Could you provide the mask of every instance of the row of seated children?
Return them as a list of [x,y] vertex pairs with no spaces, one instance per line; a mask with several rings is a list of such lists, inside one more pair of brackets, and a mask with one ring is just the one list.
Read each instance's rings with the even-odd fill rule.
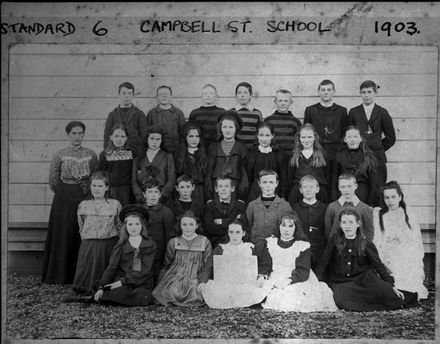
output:
[[[109,289],[107,294],[102,288],[95,294],[95,298],[121,304],[149,304],[153,298],[160,305],[199,306],[205,303],[215,308],[226,308],[242,299],[231,296],[224,300],[223,294],[217,295],[218,287],[207,282],[212,274],[212,246],[217,255],[219,250],[229,251],[227,242],[236,243],[238,238],[232,239],[233,233],[237,228],[231,225],[240,223],[242,232],[235,235],[243,237],[245,228],[249,228],[251,244],[246,245],[259,257],[259,269],[263,276],[258,283],[259,289],[249,293],[248,304],[256,296],[260,303],[268,294],[264,307],[284,310],[310,311],[317,310],[335,310],[330,291],[325,284],[319,284],[313,272],[322,280],[328,281],[334,293],[333,297],[338,307],[350,310],[394,309],[402,304],[402,297],[407,304],[414,301],[415,296],[392,288],[393,280],[398,278],[401,289],[409,285],[401,282],[404,273],[417,273],[417,290],[422,298],[428,295],[422,284],[423,268],[416,261],[417,269],[407,271],[408,266],[396,265],[392,268],[396,274],[394,278],[390,276],[378,257],[376,248],[372,242],[372,228],[364,225],[371,223],[372,209],[356,198],[354,191],[357,186],[354,176],[341,175],[339,185],[342,195],[339,200],[330,204],[325,214],[317,214],[315,210],[324,209],[316,198],[319,185],[314,177],[309,176],[302,179],[301,188],[304,198],[297,206],[298,216],[283,199],[276,196],[277,174],[273,171],[262,171],[259,182],[263,196],[252,202],[246,210],[246,215],[238,212],[236,216],[226,221],[226,236],[216,242],[207,230],[206,235],[196,233],[203,231],[197,217],[190,211],[186,211],[178,218],[177,229],[182,232],[181,236],[169,239],[164,229],[149,221],[151,201],[158,205],[160,194],[159,184],[146,186],[145,191],[147,202],[145,207],[133,206],[149,224],[140,222],[137,234],[146,226],[154,244],[155,257],[149,256],[133,248],[133,242],[121,249],[122,242],[127,240],[127,234],[132,235],[130,222],[122,229],[120,242],[113,251],[111,262],[103,276],[101,287]],[[144,285],[140,291],[141,299],[133,298],[127,301],[127,295],[138,295],[131,290],[137,283],[121,275],[135,265],[141,270],[142,257],[148,260],[148,275],[148,286]],[[384,193],[389,200],[390,193],[395,199],[386,205],[390,208],[397,203],[407,217],[405,204],[399,186],[392,185]],[[219,201],[231,201],[232,187],[230,179],[222,177],[217,185]],[[278,233],[281,238],[296,235],[297,245],[288,244],[272,237]],[[118,267],[124,254],[133,254],[132,265],[125,261],[124,269]],[[332,259],[339,260],[330,270],[330,278],[326,277],[327,266]],[[95,271],[89,280],[89,289],[94,279],[103,271]],[[77,274],[84,275],[84,263],[77,266]],[[382,280],[370,272],[372,265],[380,275]],[[92,178],[92,194],[95,185],[100,176]],[[290,304],[284,301],[288,295],[294,300]],[[104,181],[102,191],[108,191],[108,185]],[[122,211],[118,216],[125,219],[126,212]],[[134,263],[134,256],[143,254]],[[313,212],[308,215],[303,206]],[[216,218],[217,222],[222,223],[223,218]],[[251,306],[240,302],[238,306]],[[420,243],[422,238],[413,235]],[[271,282],[265,282],[270,274]],[[295,298],[296,294],[305,296]],[[376,239],[381,248],[380,240]],[[404,262],[411,261],[411,257]]]
[[[219,117],[225,115],[225,110],[216,106],[217,92],[213,85],[206,85],[202,90],[202,106],[192,111],[189,117],[190,125],[185,125],[184,113],[171,104],[172,90],[167,86],[158,87],[157,94],[159,104],[146,115],[132,104],[134,86],[128,82],[119,86],[121,104],[108,115],[104,131],[105,152],[100,156],[103,161],[108,154],[110,162],[115,160],[111,139],[117,125],[124,125],[129,146],[137,155],[137,171],[149,169],[137,178],[143,178],[147,174],[156,173],[164,188],[163,198],[171,197],[173,191],[171,174],[187,174],[196,181],[199,197],[211,198],[213,193],[212,183],[220,173],[229,175],[233,178],[241,198],[249,202],[258,194],[255,177],[261,167],[274,169],[279,173],[281,182],[279,193],[283,198],[293,197],[293,201],[298,201],[298,181],[303,175],[313,173],[321,183],[320,199],[326,202],[337,199],[337,176],[346,171],[356,175],[359,186],[357,192],[360,198],[372,205],[378,205],[378,188],[386,182],[386,152],[396,141],[392,120],[386,109],[376,105],[374,101],[378,86],[370,80],[363,82],[360,87],[363,104],[350,110],[348,116],[345,108],[333,102],[335,87],[331,80],[323,80],[318,87],[320,102],[306,108],[303,122],[312,126],[301,127],[301,121],[293,115],[289,109],[293,102],[292,93],[286,89],[277,91],[275,97],[276,112],[264,119],[268,125],[259,127],[263,120],[261,112],[251,106],[252,86],[245,82],[237,84],[236,91],[237,106],[226,113],[230,116],[219,124]],[[140,189],[134,182],[133,191],[137,199],[142,198]],[[244,159],[249,154],[244,170]],[[112,179],[113,186],[120,182]],[[175,159],[173,166],[171,160],[173,155]],[[152,139],[143,139],[150,135]]]

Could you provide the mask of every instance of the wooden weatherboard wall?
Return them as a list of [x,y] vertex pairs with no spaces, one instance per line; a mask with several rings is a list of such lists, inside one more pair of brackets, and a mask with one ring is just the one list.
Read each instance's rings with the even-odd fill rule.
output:
[[[175,104],[188,116],[191,109],[200,106],[200,88],[207,83],[213,83],[219,90],[219,105],[228,108],[234,106],[234,88],[239,81],[247,81],[253,84],[256,97],[254,106],[263,111],[265,118],[273,111],[273,94],[279,88],[289,88],[294,94],[293,112],[302,120],[305,107],[318,101],[316,91],[318,83],[327,77],[336,83],[336,102],[349,108],[360,104],[359,85],[364,79],[374,79],[381,87],[376,102],[389,110],[395,124],[398,142],[388,152],[389,179],[395,179],[402,184],[409,204],[415,209],[425,230],[424,237],[426,252],[435,252],[436,207],[440,193],[437,187],[440,178],[436,170],[440,133],[438,119],[438,57],[440,5],[434,3],[410,4],[357,2],[341,3],[324,2],[314,3],[279,2],[189,3],[140,3],[2,3],[1,43],[2,47],[2,127],[2,162],[2,255],[5,269],[18,262],[26,269],[41,256],[53,194],[47,184],[50,158],[56,150],[68,144],[63,128],[69,120],[83,120],[87,126],[84,144],[99,153],[102,148],[102,132],[106,116],[118,103],[117,88],[120,83],[130,80],[136,87],[135,104],[146,112],[155,105],[155,89],[162,84],[172,85]],[[153,21],[174,23],[185,21],[196,24],[191,31],[167,28],[151,33]],[[46,29],[68,23],[74,30],[67,34],[49,32],[36,34],[23,29],[37,24]],[[389,32],[382,29],[389,24]]]
[[47,223],[53,194],[48,185],[49,162],[54,151],[68,144],[64,128],[69,120],[83,120],[87,127],[84,146],[94,149],[98,155],[101,150],[104,122],[109,112],[118,104],[117,93],[119,84],[125,81],[133,82],[136,89],[135,104],[145,112],[156,105],[155,92],[158,85],[169,85],[173,88],[174,104],[183,110],[187,118],[192,109],[200,106],[200,88],[208,82],[217,86],[219,96],[218,105],[227,108],[234,107],[234,86],[241,81],[248,81],[253,85],[255,94],[254,106],[262,110],[264,118],[273,112],[273,93],[280,88],[290,89],[294,96],[293,113],[303,120],[305,107],[319,101],[316,92],[318,83],[323,79],[331,79],[336,85],[335,102],[348,108],[360,104],[359,85],[363,80],[371,79],[381,86],[376,102],[388,109],[394,121],[397,137],[396,145],[387,152],[389,177],[401,183],[409,203],[416,211],[422,223],[435,225],[437,66],[438,52],[436,47],[375,46],[337,45],[328,46],[272,45],[245,46],[237,45],[187,45],[183,46],[151,45],[143,47],[128,45],[24,44],[10,48],[9,109],[9,189],[8,221],[11,228],[24,223],[29,226]]

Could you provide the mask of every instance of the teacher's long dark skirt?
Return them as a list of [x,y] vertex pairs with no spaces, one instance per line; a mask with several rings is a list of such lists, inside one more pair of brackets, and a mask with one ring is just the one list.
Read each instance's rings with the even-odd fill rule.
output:
[[84,196],[78,184],[68,184],[60,183],[56,189],[50,213],[47,236],[46,240],[42,273],[42,282],[50,284],[72,284],[76,269],[78,253],[81,241],[77,219],[77,210],[79,203],[83,200]]

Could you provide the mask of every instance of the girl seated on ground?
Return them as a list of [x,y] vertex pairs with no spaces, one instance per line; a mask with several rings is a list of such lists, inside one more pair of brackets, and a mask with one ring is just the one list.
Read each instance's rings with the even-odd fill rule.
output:
[[195,233],[199,225],[199,220],[191,211],[187,211],[178,218],[177,224],[180,235],[169,240],[163,266],[159,275],[158,284],[153,291],[154,300],[161,305],[190,306],[203,306],[205,303],[198,287],[199,281],[206,282],[208,278],[204,269],[212,252],[211,244],[208,238],[202,235]]
[[316,311],[336,311],[337,308],[333,300],[332,293],[329,287],[323,282],[319,282],[317,278],[311,269],[311,260],[310,245],[303,232],[298,218],[295,212],[291,214],[282,216],[278,236],[272,236],[266,239],[266,243],[259,261],[259,271],[260,275],[258,281],[259,286],[264,286],[268,284],[273,287],[262,306],[266,308],[282,311],[311,312]]
[[414,213],[407,206],[404,200],[404,196],[400,186],[397,182],[391,181],[381,188],[381,208],[376,208],[373,214],[373,220],[375,232],[373,241],[377,248],[380,258],[393,276],[395,280],[395,286],[400,289],[418,293],[419,299],[424,299],[428,297],[428,292],[426,288],[423,284],[424,278],[424,267],[423,263],[424,251],[420,228]]
[[119,241],[113,250],[109,264],[100,281],[99,288],[93,297],[96,302],[113,305],[140,306],[150,305],[152,301],[151,293],[154,285],[152,268],[156,249],[156,244],[151,238],[147,237],[147,229],[146,225],[148,218],[148,213],[146,209],[141,206],[135,205],[128,205],[121,210],[120,215],[120,219],[124,222],[122,227]]
[[366,239],[363,233],[360,215],[353,207],[347,207],[340,212],[338,230],[330,239],[321,257],[316,270],[317,276],[321,279],[326,267],[330,264],[330,271],[329,284],[332,289],[335,302],[338,307],[350,311],[371,311],[390,310],[417,305],[417,294],[397,289],[394,285],[394,279],[389,273],[379,257],[376,247],[370,240]]
[[[228,308],[249,307],[253,305],[258,304],[267,296],[270,287],[257,287],[257,258],[254,254],[254,246],[252,243],[243,241],[246,235],[243,224],[240,220],[237,219],[229,224],[228,229],[229,242],[225,244],[219,244],[214,250],[207,265],[207,270],[210,276],[214,267],[214,278],[205,283],[200,283],[199,288],[207,305],[211,308],[227,309]],[[214,259],[221,256],[225,258],[214,263]]]

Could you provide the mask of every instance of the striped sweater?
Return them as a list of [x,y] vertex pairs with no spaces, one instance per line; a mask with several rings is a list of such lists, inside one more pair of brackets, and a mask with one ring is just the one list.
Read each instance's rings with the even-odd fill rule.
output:
[[210,143],[217,141],[217,128],[216,126],[218,117],[226,110],[215,106],[200,106],[202,107],[192,110],[189,117],[189,121],[195,122],[202,129],[203,133],[203,139],[206,147],[208,147]]
[[239,109],[235,108],[230,109],[232,110],[236,110],[240,116],[243,122],[243,126],[242,130],[238,133],[237,138],[240,140],[249,148],[253,147],[256,142],[257,129],[258,125],[262,122],[262,114],[259,110],[254,108],[250,110],[244,107]]
[[274,128],[274,132],[278,145],[280,149],[286,152],[291,153],[294,147],[294,137],[296,133],[302,124],[300,120],[291,113],[293,112],[284,113],[280,113],[276,110],[272,115],[268,116],[264,121],[271,124]]

